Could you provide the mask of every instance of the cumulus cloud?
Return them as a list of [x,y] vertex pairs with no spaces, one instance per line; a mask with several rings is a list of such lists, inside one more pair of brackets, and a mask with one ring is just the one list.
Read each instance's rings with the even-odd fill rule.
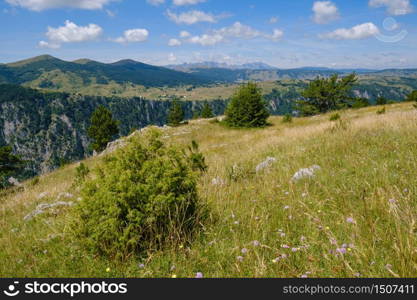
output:
[[65,21],[65,25],[57,28],[49,27],[46,35],[49,41],[41,41],[39,44],[40,47],[45,47],[55,49],[59,48],[64,43],[73,43],[89,41],[97,39],[101,35],[103,31],[101,27],[95,24],[90,24],[87,26],[80,26],[68,20]]
[[222,28],[218,30],[214,30],[210,33],[191,37],[188,41],[194,44],[199,44],[203,46],[212,46],[225,41],[229,38],[252,39],[260,37],[272,40],[277,41],[281,39],[284,33],[282,30],[276,29],[273,31],[272,35],[263,33],[249,26],[243,24],[239,22],[235,22],[232,26]]
[[325,39],[348,40],[355,40],[368,38],[374,36],[380,32],[377,26],[372,23],[365,23],[353,27],[348,29],[344,28],[338,29],[332,32],[325,34],[320,35],[320,37]]
[[314,13],[313,19],[315,23],[320,24],[326,24],[331,22],[339,18],[339,12],[337,7],[333,2],[329,1],[316,1],[313,5],[312,9]]
[[114,40],[115,42],[120,43],[126,43],[124,44],[131,43],[137,43],[146,41],[148,38],[149,34],[148,30],[144,29],[129,29],[124,32],[122,37],[120,37]]
[[218,34],[205,34],[198,36],[194,36],[189,39],[189,42],[195,44],[199,44],[203,46],[213,46],[223,41],[224,41],[224,37],[222,35]]
[[183,38],[187,38],[191,36],[191,34],[189,32],[185,31],[181,31],[180,33],[180,37]]
[[49,9],[62,8],[76,8],[80,9],[93,10],[102,9],[106,5],[112,2],[118,0],[6,0],[6,2],[14,6],[18,6],[24,8],[35,11],[41,11]]
[[410,0],[370,0],[369,2],[369,6],[372,7],[381,7],[383,6],[387,7],[387,12],[391,15],[404,15],[413,12],[413,8],[410,2]]
[[168,10],[166,15],[170,18],[169,19],[178,24],[185,24],[190,25],[201,22],[216,23],[219,17],[202,11],[194,10],[187,12],[179,14],[176,14]]
[[165,0],[147,0],[148,3],[152,5],[157,6],[165,3]]
[[268,36],[267,34],[266,37],[274,41],[278,41],[283,37],[284,33],[282,30],[278,29],[274,29],[273,32],[273,34]]
[[173,38],[174,39],[170,39],[168,43],[169,46],[173,47],[177,46],[181,46],[182,42],[180,40]]
[[194,5],[200,3],[206,2],[206,0],[173,0],[173,4],[177,6]]

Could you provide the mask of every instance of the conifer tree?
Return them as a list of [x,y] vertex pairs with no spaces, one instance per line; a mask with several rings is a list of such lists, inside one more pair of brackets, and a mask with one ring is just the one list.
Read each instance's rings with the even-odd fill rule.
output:
[[103,151],[112,140],[119,132],[119,127],[118,129],[119,122],[113,119],[112,114],[110,110],[103,106],[99,106],[93,113],[91,119],[91,125],[88,129],[88,134],[93,141],[92,144],[92,149],[99,152]]
[[18,170],[23,167],[24,161],[21,160],[19,156],[12,154],[12,148],[9,146],[2,146],[4,147],[0,147],[0,188],[3,188],[7,186],[7,178],[14,172]]
[[184,119],[184,112],[181,104],[179,100],[176,99],[172,102],[168,116],[168,124],[171,126],[179,126]]
[[201,116],[201,117],[206,119],[213,118],[214,116],[211,105],[210,104],[206,102],[203,107],[202,109]]
[[226,110],[226,123],[231,127],[244,127],[248,128],[255,127],[263,127],[267,125],[267,120],[270,115],[268,111],[266,103],[263,98],[261,90],[256,83],[250,82],[240,86],[233,96],[231,101]]

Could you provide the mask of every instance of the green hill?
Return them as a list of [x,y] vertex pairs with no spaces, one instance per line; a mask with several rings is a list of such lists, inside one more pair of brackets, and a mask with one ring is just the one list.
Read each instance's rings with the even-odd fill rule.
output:
[[31,85],[41,88],[60,90],[64,90],[67,86],[62,86],[62,82],[67,81],[68,86],[72,88],[87,86],[94,83],[101,84],[107,84],[110,82],[115,82],[119,84],[130,83],[149,87],[162,86],[200,85],[210,83],[211,81],[202,77],[197,76],[160,67],[153,66],[137,62],[130,60],[126,60],[111,64],[107,64],[88,60],[84,60],[73,62],[64,61],[48,55],[45,55],[9,64],[0,65],[0,82],[7,83]]

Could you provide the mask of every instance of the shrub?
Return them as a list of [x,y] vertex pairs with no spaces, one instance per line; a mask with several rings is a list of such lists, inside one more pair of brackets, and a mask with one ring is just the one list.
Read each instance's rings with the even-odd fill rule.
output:
[[376,104],[379,105],[384,105],[388,104],[389,100],[384,97],[380,96],[382,97],[378,97],[376,101]]
[[29,183],[29,185],[33,187],[34,186],[38,185],[40,181],[39,177],[34,177],[36,178],[31,179]]
[[349,125],[350,125],[349,121],[346,121],[342,119],[338,119],[335,123],[330,129],[330,130],[332,133],[336,133],[341,131],[345,131],[349,129]]
[[83,163],[81,162],[77,168],[76,166],[76,173],[74,181],[74,186],[79,186],[83,184],[87,178],[88,174],[90,173],[90,169]]
[[291,123],[293,122],[293,118],[291,114],[287,114],[283,117],[282,122],[283,123]]
[[377,115],[381,115],[386,113],[386,108],[385,107],[383,108],[382,109],[377,111],[377,113],[376,111]]
[[225,123],[231,127],[244,127],[248,128],[257,127],[263,127],[267,125],[267,120],[270,114],[267,109],[267,106],[264,100],[260,89],[256,83],[249,82],[249,83],[241,85],[234,94],[231,101],[226,110],[226,118]]
[[417,102],[417,90],[416,90],[412,92],[408,95],[407,96],[406,101],[409,102]]
[[[197,192],[197,179],[200,172],[196,166],[196,146],[192,146],[194,152],[191,156],[188,152],[172,146],[167,146],[161,141],[159,132],[150,130],[144,138],[134,137],[129,144],[106,159],[95,178],[87,180],[82,189],[81,193],[83,199],[77,209],[78,216],[75,228],[76,236],[81,237],[87,247],[97,253],[111,257],[124,258],[139,252],[159,249],[168,243],[174,244],[186,241],[196,232],[203,218],[205,210],[199,199]],[[203,157],[199,156],[197,161],[203,161]]]
[[329,120],[335,122],[333,121],[337,121],[341,119],[341,117],[339,113],[336,113],[331,115]]

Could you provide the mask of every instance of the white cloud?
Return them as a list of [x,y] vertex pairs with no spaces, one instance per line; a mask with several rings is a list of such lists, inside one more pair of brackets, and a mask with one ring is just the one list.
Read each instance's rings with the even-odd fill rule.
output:
[[204,34],[200,36],[195,36],[190,38],[189,41],[191,43],[195,44],[199,44],[203,46],[213,46],[223,41],[224,41],[224,37],[222,35],[218,34]]
[[168,18],[178,24],[184,24],[191,25],[199,22],[203,22],[216,23],[218,18],[218,17],[211,14],[196,10],[191,11],[180,14],[176,14],[168,10],[167,12]]
[[274,29],[273,32],[273,34],[268,36],[268,34],[266,37],[274,41],[278,41],[283,37],[284,33],[282,30],[278,29]]
[[173,47],[177,46],[181,46],[182,42],[180,40],[173,38],[174,39],[170,39],[168,43],[169,46]]
[[147,0],[148,3],[152,5],[157,6],[165,3],[165,0]]
[[339,12],[337,7],[333,2],[329,1],[316,1],[313,5],[312,9],[314,13],[313,19],[315,23],[322,24],[326,24],[331,22],[339,18]]
[[283,30],[275,29],[271,35],[263,33],[249,26],[243,24],[239,22],[235,22],[232,26],[222,28],[218,30],[214,30],[210,33],[192,37],[187,41],[194,44],[199,44],[203,46],[212,46],[225,41],[229,38],[252,39],[261,37],[275,41],[277,41],[281,39],[284,33]]
[[38,44],[39,47],[41,48],[58,49],[62,46],[59,44],[43,41],[40,41]]
[[173,4],[177,6],[194,5],[196,4],[205,2],[207,0],[173,0]]
[[191,34],[189,32],[185,31],[181,31],[180,33],[180,37],[183,38],[187,38],[191,36]]
[[118,1],[116,0],[6,0],[6,2],[14,6],[19,6],[30,10],[37,11],[41,11],[49,9],[62,8],[66,8],[64,7],[92,10],[102,9],[106,5],[113,1]]
[[149,35],[149,34],[148,30],[144,29],[129,29],[124,32],[123,36],[116,39],[114,41],[118,43],[135,43],[142,42],[146,41]]
[[365,23],[353,27],[348,29],[342,28],[326,34],[320,35],[320,37],[325,39],[348,40],[355,40],[368,38],[374,36],[379,33],[379,30],[377,26],[372,23]]
[[258,31],[250,27],[239,22],[235,22],[232,26],[223,28],[218,31],[220,34],[226,37],[232,37],[239,38],[250,39],[258,37],[262,35],[261,32]]
[[410,2],[410,0],[370,0],[369,2],[369,6],[372,7],[379,7],[386,6],[387,8],[387,12],[391,15],[404,15],[413,12],[413,8]]
[[46,47],[50,48],[55,49],[59,48],[63,43],[70,43],[90,41],[97,39],[101,35],[103,31],[101,27],[95,24],[90,24],[87,26],[79,26],[69,20],[65,21],[65,25],[57,28],[49,27],[46,36],[48,37],[48,41],[41,41],[39,44],[40,47]]

